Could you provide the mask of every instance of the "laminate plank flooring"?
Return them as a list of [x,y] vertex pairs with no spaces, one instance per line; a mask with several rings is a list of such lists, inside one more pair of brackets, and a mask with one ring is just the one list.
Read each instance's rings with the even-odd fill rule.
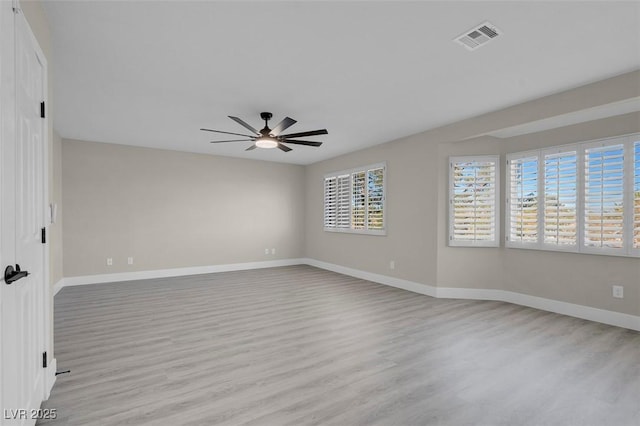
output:
[[78,426],[109,425],[620,425],[640,425],[640,333],[502,302],[437,299],[306,266],[287,267],[64,288],[55,298],[55,353],[59,369],[72,369],[70,374],[58,376],[50,398],[42,408],[57,408],[58,418],[37,424]]

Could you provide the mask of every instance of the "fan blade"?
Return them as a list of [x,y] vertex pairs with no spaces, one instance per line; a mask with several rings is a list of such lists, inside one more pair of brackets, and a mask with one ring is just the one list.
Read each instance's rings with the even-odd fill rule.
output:
[[288,143],[302,145],[318,147],[322,145],[323,142],[310,141],[292,140],[286,139],[288,140],[283,140],[280,142],[284,143]]
[[209,142],[212,143],[219,143],[236,142],[242,141],[244,142],[248,141],[252,141],[252,139],[243,139],[239,140],[231,140],[213,141]]
[[280,135],[279,138],[287,139],[289,138],[302,137],[318,135],[325,135],[329,132],[325,129],[320,129],[322,130],[318,130],[303,132],[296,133],[284,135]]
[[292,150],[292,149],[286,146],[281,143],[278,143],[278,148],[283,151],[286,152],[288,152]]
[[206,131],[217,133],[233,135],[240,136],[250,137],[254,137],[254,135],[249,135],[236,133],[223,131],[208,129],[203,128],[199,130]]
[[228,117],[244,127],[249,130],[258,135],[260,134],[257,130],[247,123],[241,119],[237,117],[232,116],[228,116]]
[[245,151],[249,151],[257,148],[258,147],[254,144],[255,145],[252,145],[246,149],[245,150]]
[[271,132],[272,135],[276,136],[297,122],[297,121],[289,117],[287,117],[281,121]]

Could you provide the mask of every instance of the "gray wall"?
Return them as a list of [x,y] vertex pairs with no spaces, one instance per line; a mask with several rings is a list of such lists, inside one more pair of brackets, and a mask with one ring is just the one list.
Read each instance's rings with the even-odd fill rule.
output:
[[[431,286],[485,289],[499,289],[640,316],[640,259],[631,258],[578,254],[504,248],[504,234],[501,248],[447,247],[448,211],[448,156],[454,155],[501,154],[503,171],[506,153],[640,132],[640,114],[635,113],[504,139],[482,135],[496,130],[550,117],[548,112],[558,115],[639,96],[640,73],[634,72],[423,133],[329,160],[307,166],[307,217],[305,246],[307,257],[348,267],[408,280]],[[387,236],[367,236],[324,232],[322,228],[322,178],[325,173],[364,165],[387,160]],[[625,299],[613,299],[611,293],[612,283],[625,286]],[[396,260],[396,270],[389,270],[389,260]],[[504,203],[502,205],[502,234],[504,229]]]
[[[122,272],[238,263],[302,257],[304,248],[304,168],[300,166],[100,143],[69,140],[62,140],[62,176],[64,215],[64,277]],[[276,248],[276,255],[265,255],[264,248]],[[128,256],[134,257],[134,265],[127,265]],[[113,266],[107,266],[106,257],[113,258]]]
[[[311,165],[306,168],[306,189],[307,219],[305,247],[307,257],[352,268],[395,277],[429,285],[436,285],[437,272],[437,211],[436,207],[438,190],[437,145],[426,142],[420,136],[413,136]],[[383,161],[387,161],[386,211],[385,216],[387,232],[386,236],[377,236],[323,231],[323,174]],[[395,269],[391,270],[388,263],[395,260]]]
[[[439,173],[440,179],[438,201],[438,285],[445,287],[480,288],[495,288],[593,307],[636,315],[640,315],[640,259],[621,257],[504,248],[504,201],[501,214],[502,248],[464,248],[447,246],[447,200],[448,156],[454,155],[502,153],[501,170],[506,170],[505,154],[631,133],[640,132],[640,114],[633,113],[528,135],[504,139],[486,137],[457,143],[442,144],[439,148]],[[613,284],[624,285],[625,299],[614,299],[611,293]],[[502,173],[501,194],[504,194],[504,173]]]

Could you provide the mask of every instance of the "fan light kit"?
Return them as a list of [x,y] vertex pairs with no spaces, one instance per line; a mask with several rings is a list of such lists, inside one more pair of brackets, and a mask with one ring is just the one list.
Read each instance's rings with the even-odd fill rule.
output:
[[278,141],[270,137],[260,137],[255,141],[255,145],[260,148],[270,149],[275,148],[278,146]]
[[230,115],[229,118],[235,121],[254,134],[243,134],[203,128],[199,130],[205,131],[246,137],[248,139],[241,139],[218,141],[213,141],[210,143],[221,143],[250,141],[255,143],[246,149],[248,151],[257,148],[269,149],[278,148],[286,153],[292,150],[285,144],[293,144],[317,147],[321,146],[322,142],[298,140],[294,138],[328,134],[326,129],[287,134],[283,135],[282,132],[297,122],[297,121],[289,117],[284,118],[273,130],[268,127],[268,122],[272,117],[271,112],[263,112],[259,115],[265,122],[265,127],[259,131],[239,118]]

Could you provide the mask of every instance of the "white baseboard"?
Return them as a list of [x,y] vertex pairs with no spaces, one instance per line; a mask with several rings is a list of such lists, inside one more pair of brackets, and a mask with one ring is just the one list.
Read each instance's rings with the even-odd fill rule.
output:
[[306,264],[323,269],[358,278],[399,288],[428,296],[437,297],[437,288],[433,286],[396,278],[368,272],[330,263],[325,262],[309,258],[301,259]]
[[45,372],[45,400],[49,398],[52,389],[55,383],[56,379],[57,361],[54,357],[48,365]]
[[69,277],[64,278],[54,286],[54,294],[58,292],[55,289],[58,285],[62,287],[81,285],[140,280],[204,274],[255,269],[297,265],[304,263],[302,259],[283,259],[277,260],[241,263],[178,268],[117,273]]
[[438,287],[354,269],[313,259],[303,259],[304,263],[320,268],[382,284],[387,285],[438,298],[449,298],[502,301],[565,315],[630,329],[640,331],[640,316],[637,316],[554,300],[504,290]]
[[374,282],[437,298],[449,298],[502,301],[611,325],[640,331],[640,316],[632,315],[523,294],[504,290],[440,287],[369,272],[308,258],[267,261],[156,270],[71,277],[64,278],[54,285],[54,295],[64,287],[69,286],[150,279],[255,269],[304,264]]

